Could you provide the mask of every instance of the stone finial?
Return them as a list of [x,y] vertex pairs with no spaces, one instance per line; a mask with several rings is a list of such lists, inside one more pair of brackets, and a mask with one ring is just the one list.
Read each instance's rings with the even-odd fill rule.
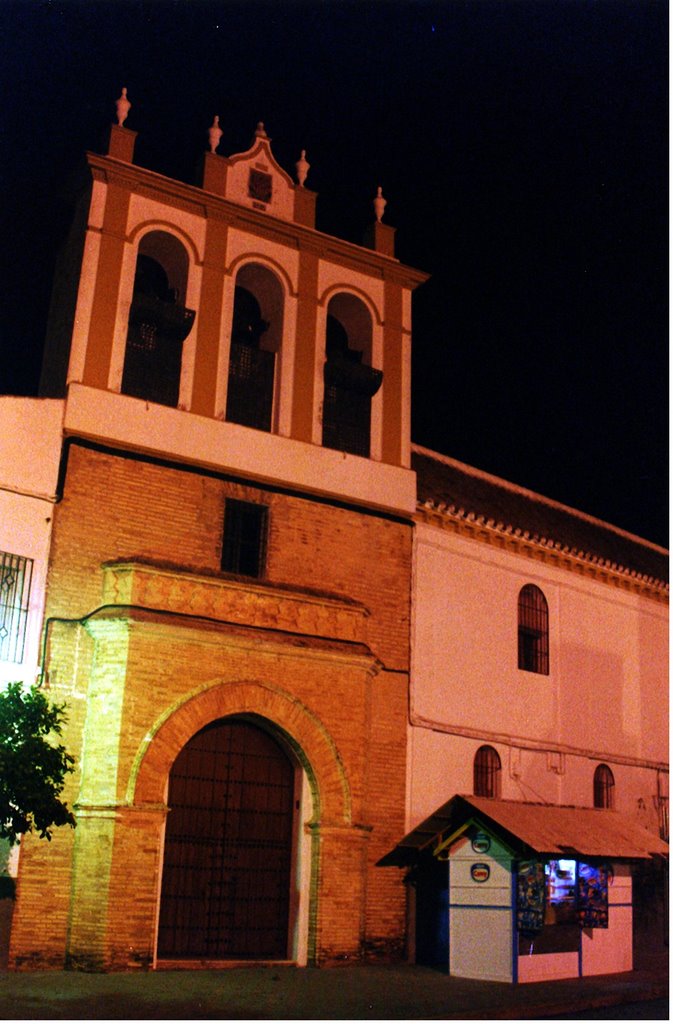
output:
[[387,202],[387,201],[382,194],[382,187],[378,185],[377,194],[373,201],[374,208],[377,222],[381,222]]
[[300,158],[295,164],[297,176],[297,180],[300,187],[303,187],[310,167],[310,165],[306,159],[306,150],[302,149],[301,152]]
[[255,133],[255,137],[268,138],[264,125],[265,124],[261,121],[257,123]]
[[220,142],[223,132],[219,125],[219,116],[215,114],[213,122],[208,131],[209,142],[210,146],[210,152],[215,153]]
[[116,101],[117,122],[120,127],[124,124],[132,105],[127,96],[127,88],[123,86],[120,97]]

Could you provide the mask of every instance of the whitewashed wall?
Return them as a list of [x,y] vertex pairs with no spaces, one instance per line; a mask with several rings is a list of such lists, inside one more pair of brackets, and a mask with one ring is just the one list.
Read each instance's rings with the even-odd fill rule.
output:
[[21,663],[0,661],[0,687],[11,681],[34,682],[38,669],[41,625],[44,606],[46,571],[61,448],[63,401],[59,400],[1,396],[0,402],[0,550],[34,560],[27,626],[23,659]]
[[[639,816],[643,824],[657,831],[657,774],[651,765],[668,760],[668,606],[631,592],[420,522],[415,533],[407,823],[411,828],[456,792],[472,793],[474,753],[483,744],[491,744],[501,756],[502,798],[592,806],[594,773],[597,764],[605,760],[615,775],[615,808]],[[548,676],[519,670],[517,663],[517,601],[520,588],[528,582],[539,586],[548,600],[550,628],[550,672]]]

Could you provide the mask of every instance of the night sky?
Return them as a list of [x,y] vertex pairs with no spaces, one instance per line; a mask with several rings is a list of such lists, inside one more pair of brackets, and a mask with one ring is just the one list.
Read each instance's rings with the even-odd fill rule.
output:
[[668,247],[667,6],[650,0],[448,0],[442,3],[295,2],[52,2],[4,0],[1,9],[2,236],[5,240],[0,311],[0,391],[36,394],[54,256],[69,219],[68,183],[84,150],[99,150],[123,85],[133,104],[126,126],[138,132],[136,163],[191,183],[215,113],[224,131],[219,153],[228,155],[248,149],[257,120],[264,120],[277,159],[290,173],[303,147],[311,164],[307,186],[318,192],[317,228],[360,243],[378,184],[388,200],[385,220],[397,228],[397,256],[433,276],[414,297],[413,440],[581,509],[667,547]]

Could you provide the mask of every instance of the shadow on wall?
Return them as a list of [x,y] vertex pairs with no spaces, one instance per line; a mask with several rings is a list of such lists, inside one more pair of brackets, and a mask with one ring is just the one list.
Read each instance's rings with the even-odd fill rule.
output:
[[[637,744],[640,716],[634,705],[637,693],[628,693],[623,658],[611,656],[606,651],[572,644],[563,644],[560,659],[563,668],[564,684],[559,706],[559,739],[563,742],[590,749],[617,750],[625,754],[638,754]],[[628,732],[625,726],[623,710],[627,702],[635,715],[635,724]],[[586,806],[592,806],[592,792],[587,789]],[[630,685],[637,686],[637,680]]]

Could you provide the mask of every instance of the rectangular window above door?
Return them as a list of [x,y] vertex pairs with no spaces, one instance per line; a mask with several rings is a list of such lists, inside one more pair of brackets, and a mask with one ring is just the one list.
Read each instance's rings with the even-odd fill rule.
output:
[[264,575],[266,556],[266,543],[268,520],[268,509],[266,505],[226,498],[221,566],[223,571],[256,578],[260,578]]

